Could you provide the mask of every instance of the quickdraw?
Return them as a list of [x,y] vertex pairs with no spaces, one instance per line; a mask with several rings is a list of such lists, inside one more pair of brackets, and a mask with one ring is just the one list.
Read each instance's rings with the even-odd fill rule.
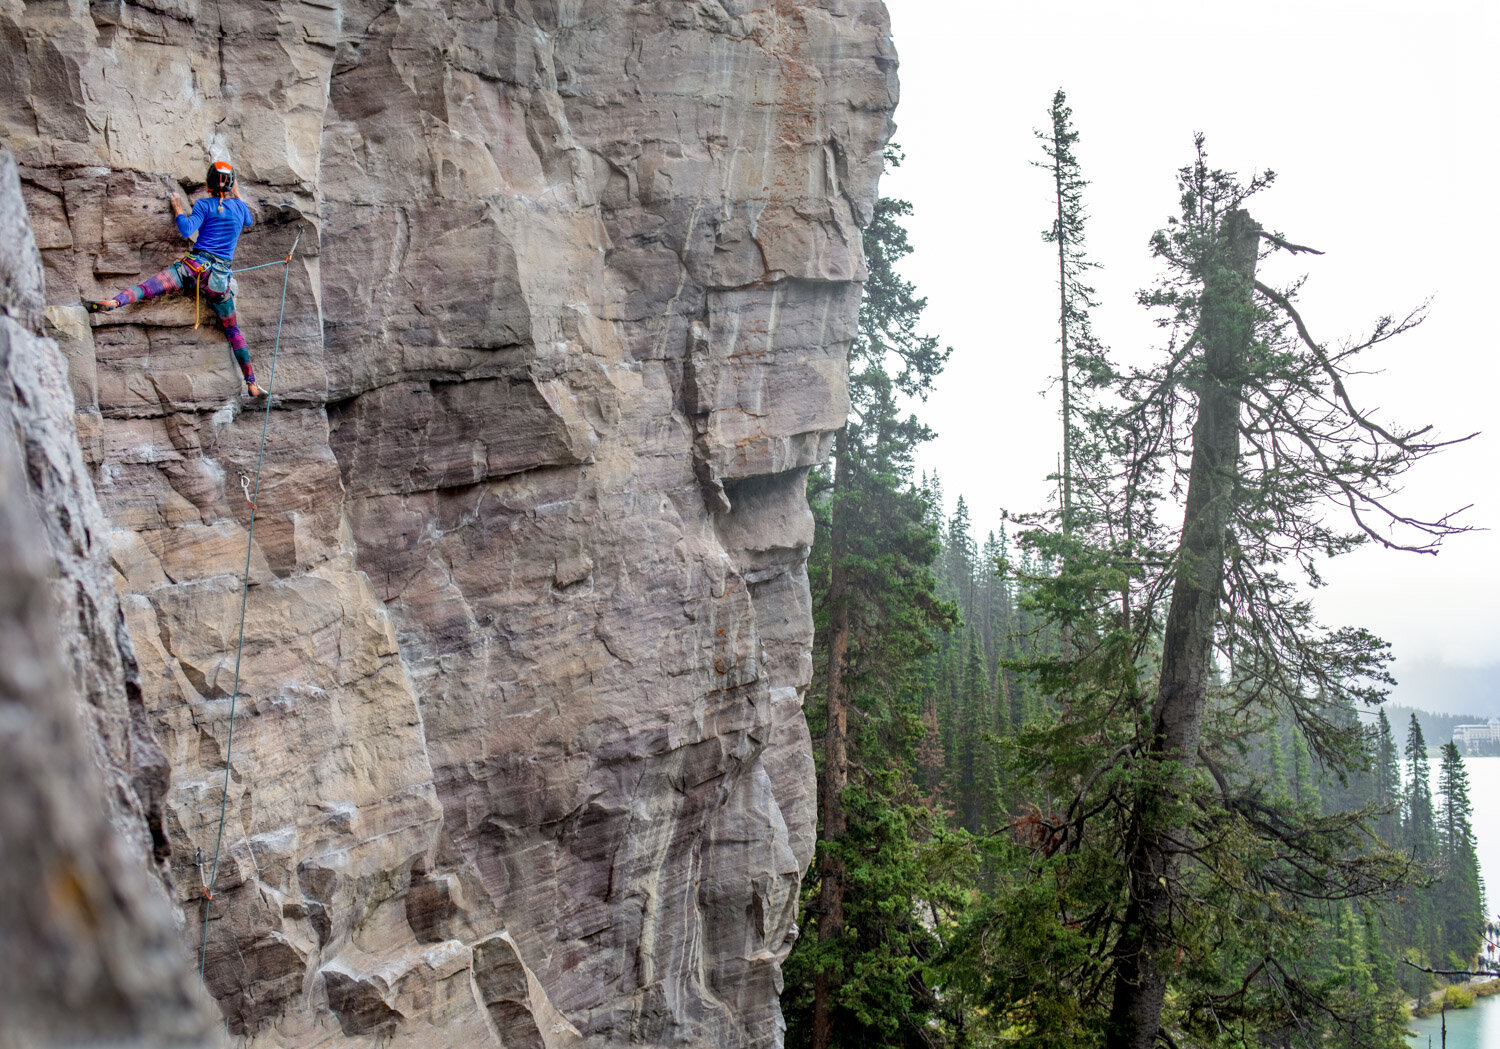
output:
[[185,257],[184,262],[194,274],[195,292],[195,318],[194,331],[199,329],[201,318],[201,309],[202,269],[196,267]]
[[194,861],[197,868],[201,887],[204,895],[207,900],[213,900],[213,893],[208,884],[208,880],[204,876],[204,856],[202,848],[195,849],[195,857]]

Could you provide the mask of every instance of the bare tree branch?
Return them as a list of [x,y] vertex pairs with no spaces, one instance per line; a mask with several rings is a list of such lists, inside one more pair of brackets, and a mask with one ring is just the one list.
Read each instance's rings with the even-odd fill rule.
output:
[[1325,253],[1307,246],[1292,244],[1276,234],[1262,229],[1260,233],[1261,238],[1269,241],[1282,249],[1294,254],[1307,253],[1321,255]]
[[[1345,390],[1341,375],[1329,359],[1323,347],[1313,339],[1305,323],[1288,298],[1257,279],[1254,287],[1283,310],[1292,319],[1302,341],[1314,354],[1333,383],[1334,392],[1347,413],[1362,426],[1384,438],[1404,451],[1429,450],[1464,442],[1478,434],[1474,433],[1445,441],[1414,442],[1413,439],[1430,430],[1431,426],[1400,436],[1389,432],[1354,407]],[[1362,345],[1368,346],[1414,327],[1421,319],[1421,309],[1411,313],[1390,331],[1380,330]]]
[[1464,976],[1468,977],[1500,975],[1500,971],[1494,970],[1448,970],[1419,966],[1403,958],[1402,962],[1407,965],[1422,972],[1442,976]]

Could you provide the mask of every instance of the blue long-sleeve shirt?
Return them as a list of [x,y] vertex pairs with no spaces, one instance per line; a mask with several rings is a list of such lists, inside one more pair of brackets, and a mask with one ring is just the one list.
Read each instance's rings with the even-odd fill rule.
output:
[[176,224],[180,234],[185,238],[191,239],[197,234],[195,249],[232,260],[242,230],[254,223],[253,214],[244,202],[234,197],[223,198],[205,197],[195,203],[190,214],[176,216]]

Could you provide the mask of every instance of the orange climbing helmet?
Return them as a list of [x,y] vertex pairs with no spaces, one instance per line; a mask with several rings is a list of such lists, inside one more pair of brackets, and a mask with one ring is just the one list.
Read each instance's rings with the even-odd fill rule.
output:
[[215,196],[224,196],[232,191],[235,183],[235,173],[233,167],[227,161],[215,161],[208,167],[205,180],[207,190]]

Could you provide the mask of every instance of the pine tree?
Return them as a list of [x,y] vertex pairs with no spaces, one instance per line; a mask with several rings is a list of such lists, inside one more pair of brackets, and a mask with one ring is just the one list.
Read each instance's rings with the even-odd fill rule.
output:
[[960,746],[957,793],[961,800],[961,826],[973,833],[984,833],[990,829],[1000,786],[995,756],[994,740],[997,723],[988,677],[983,664],[983,654],[977,631],[968,626],[964,631],[963,660],[959,723]]
[[1440,746],[1441,762],[1439,769],[1438,793],[1442,800],[1438,812],[1438,839],[1441,857],[1446,864],[1459,854],[1474,849],[1475,841],[1472,825],[1472,806],[1469,794],[1469,779],[1463,758],[1458,752],[1456,744],[1451,741]]
[[1088,258],[1085,245],[1086,210],[1082,193],[1089,183],[1084,178],[1074,149],[1079,139],[1063,89],[1057,89],[1049,109],[1050,129],[1035,132],[1047,160],[1033,163],[1051,175],[1054,191],[1055,216],[1051,225],[1042,235],[1045,242],[1057,245],[1057,269],[1062,437],[1060,464],[1060,530],[1067,536],[1074,528],[1076,487],[1081,475],[1096,467],[1101,448],[1079,424],[1092,406],[1088,393],[1110,376],[1109,367],[1094,336],[1089,311],[1097,305],[1094,288],[1085,282],[1088,273],[1099,265]]
[[1290,798],[1280,721],[1273,717],[1270,723],[1267,744],[1269,763],[1268,787],[1273,797],[1280,799]]
[[[1443,446],[1428,429],[1400,430],[1377,421],[1349,401],[1345,381],[1354,355],[1410,328],[1417,318],[1379,323],[1371,335],[1334,351],[1315,341],[1296,309],[1294,292],[1273,288],[1255,277],[1261,248],[1306,251],[1254,222],[1244,205],[1272,176],[1245,183],[1208,165],[1199,139],[1196,161],[1181,171],[1182,213],[1152,240],[1169,277],[1142,302],[1160,311],[1171,340],[1162,364],[1127,376],[1118,387],[1123,404],[1099,431],[1124,436],[1103,446],[1120,460],[1099,474],[1117,479],[1122,489],[1101,488],[1099,522],[1071,533],[1034,527],[1022,536],[1025,601],[1042,622],[1071,631],[1077,650],[1060,658],[1039,653],[1023,667],[1044,695],[1066,697],[1070,715],[1054,726],[1019,732],[1009,768],[1037,799],[1010,826],[1030,857],[1025,879],[1007,879],[958,940],[954,950],[990,969],[992,984],[973,988],[986,1010],[1039,1044],[1102,1043],[1108,1049],[1150,1049],[1161,1041],[1217,1045],[1228,1029],[1253,1032],[1250,1042],[1370,1045],[1388,1037],[1395,1015],[1382,1004],[1373,1028],[1370,1004],[1328,991],[1361,965],[1352,955],[1339,963],[1342,901],[1379,898],[1408,874],[1399,856],[1369,849],[1368,812],[1322,811],[1315,769],[1337,780],[1370,760],[1355,709],[1383,697],[1388,649],[1365,630],[1322,628],[1299,588],[1299,578],[1317,580],[1316,562],[1368,542],[1425,552],[1459,529],[1447,516],[1426,520],[1388,506],[1404,470]],[[1301,805],[1275,806],[1245,746],[1274,716],[1286,729]],[[1182,528],[1164,530],[1153,516],[1171,493],[1186,492]],[[1003,945],[1023,942],[1055,960],[1045,975]],[[1050,934],[1038,936],[1037,908],[1056,907]],[[1348,511],[1347,527],[1326,508],[1330,501]]]
[[868,267],[858,335],[850,355],[851,418],[835,439],[832,476],[815,474],[809,496],[820,518],[810,569],[817,629],[815,663],[821,669],[809,694],[810,715],[821,715],[818,849],[815,876],[806,884],[804,933],[787,964],[788,982],[801,990],[786,1001],[790,1044],[826,1047],[907,1043],[919,1037],[940,1005],[921,971],[935,941],[933,931],[919,921],[918,904],[940,900],[944,883],[921,839],[944,840],[916,796],[911,772],[922,731],[922,705],[932,683],[923,675],[922,658],[933,650],[933,633],[953,626],[955,610],[938,598],[931,566],[939,548],[927,495],[914,482],[912,452],[930,433],[915,417],[901,412],[898,397],[925,396],[949,352],[916,329],[925,302],[893,267],[911,249],[900,219],[911,211],[906,203],[882,198],[863,237]]
[[1377,833],[1385,843],[1393,845],[1398,841],[1401,825],[1401,778],[1398,754],[1392,730],[1384,709],[1380,708],[1377,713],[1373,744],[1374,782],[1374,800],[1379,812],[1376,823]]
[[1430,766],[1425,738],[1416,714],[1411,714],[1403,752],[1406,768],[1402,792],[1401,844],[1413,861],[1415,871],[1399,895],[1396,922],[1399,940],[1406,948],[1404,960],[1410,964],[1397,971],[1398,979],[1409,994],[1416,994],[1430,989],[1436,981],[1418,970],[1432,967],[1441,957],[1441,931],[1431,879],[1436,873],[1438,851],[1430,785]]
[[1311,756],[1305,738],[1293,725],[1291,732],[1293,749],[1295,796],[1298,805],[1310,813],[1317,814],[1321,809],[1320,791],[1313,772]]
[[1484,923],[1483,890],[1472,823],[1472,811],[1467,770],[1455,744],[1450,741],[1442,746],[1438,792],[1441,799],[1437,823],[1437,834],[1442,875],[1434,893],[1441,925],[1440,955],[1451,968],[1468,968],[1473,965],[1481,943]]
[[[1322,630],[1281,570],[1288,565],[1317,582],[1315,558],[1340,553],[1370,539],[1392,548],[1427,551],[1460,528],[1447,516],[1426,520],[1393,510],[1388,501],[1408,467],[1445,445],[1425,428],[1397,431],[1353,406],[1343,380],[1352,356],[1407,329],[1419,318],[1377,324],[1372,336],[1334,351],[1313,340],[1289,293],[1268,286],[1254,276],[1262,242],[1293,252],[1309,251],[1261,228],[1244,209],[1245,200],[1273,178],[1269,173],[1244,184],[1207,164],[1199,137],[1197,160],[1182,172],[1183,214],[1152,242],[1174,275],[1144,302],[1167,311],[1167,322],[1188,334],[1167,365],[1133,377],[1125,386],[1139,420],[1185,420],[1156,424],[1150,443],[1187,463],[1186,509],[1163,639],[1163,659],[1142,771],[1148,787],[1135,796],[1129,832],[1130,894],[1116,955],[1110,1049],[1148,1049],[1160,1032],[1170,956],[1193,925],[1183,908],[1193,892],[1182,858],[1217,851],[1213,837],[1193,828],[1244,823],[1255,832],[1244,847],[1268,850],[1264,864],[1247,875],[1272,890],[1294,864],[1305,900],[1383,891],[1396,870],[1378,857],[1356,864],[1363,814],[1267,818],[1233,782],[1226,768],[1231,753],[1203,732],[1215,648],[1232,657],[1230,704],[1279,708],[1296,725],[1298,736],[1324,766],[1339,773],[1364,761],[1363,737],[1349,711],[1354,703],[1379,699],[1387,656],[1384,644],[1360,629]],[[1284,979],[1274,990],[1286,999],[1317,992],[1311,983]],[[1344,529],[1323,509],[1330,500],[1350,514]],[[1372,523],[1379,518],[1407,530],[1396,538]],[[1202,814],[1210,796],[1222,812],[1208,821]],[[1276,1010],[1274,994],[1246,1007]],[[1215,796],[1201,793],[1204,772],[1216,786]],[[1278,912],[1277,898],[1260,901]]]
[[1405,817],[1403,827],[1406,846],[1417,863],[1430,866],[1435,865],[1438,859],[1438,846],[1430,783],[1430,765],[1427,746],[1421,726],[1415,714],[1411,714],[1404,754],[1407,766],[1405,793]]
[[944,596],[957,602],[961,618],[968,623],[976,620],[976,602],[975,598],[977,553],[972,536],[972,525],[965,498],[960,494],[953,514],[947,525],[943,570]]

